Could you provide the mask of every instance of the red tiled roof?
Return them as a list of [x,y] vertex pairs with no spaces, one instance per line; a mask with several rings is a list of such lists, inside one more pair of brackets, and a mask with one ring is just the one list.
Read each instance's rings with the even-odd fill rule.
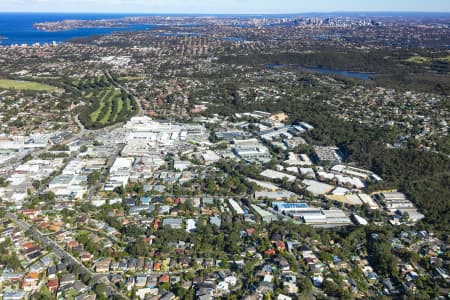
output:
[[47,284],[47,287],[50,288],[57,288],[59,286],[59,282],[58,279],[52,279],[54,280],[49,280]]

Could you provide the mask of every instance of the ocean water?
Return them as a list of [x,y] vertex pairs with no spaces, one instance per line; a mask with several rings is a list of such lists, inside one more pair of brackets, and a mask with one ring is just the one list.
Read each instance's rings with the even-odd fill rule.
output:
[[76,37],[85,37],[95,35],[104,35],[119,31],[125,31],[140,30],[152,28],[152,25],[135,25],[124,28],[87,28],[58,32],[49,32],[39,31],[33,28],[33,23],[59,21],[70,19],[89,20],[94,20],[120,18],[134,15],[130,14],[89,14],[49,13],[0,13],[0,36],[7,39],[0,39],[0,45],[27,44],[29,45],[37,43],[43,44],[55,42],[60,43]]

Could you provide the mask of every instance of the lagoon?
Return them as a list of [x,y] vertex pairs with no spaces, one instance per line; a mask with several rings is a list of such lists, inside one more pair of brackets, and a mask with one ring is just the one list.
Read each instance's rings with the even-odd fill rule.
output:
[[356,72],[340,70],[336,70],[323,68],[305,68],[306,70],[314,72],[317,72],[321,74],[330,75],[336,75],[353,78],[363,80],[372,80],[372,77],[376,74],[368,73]]

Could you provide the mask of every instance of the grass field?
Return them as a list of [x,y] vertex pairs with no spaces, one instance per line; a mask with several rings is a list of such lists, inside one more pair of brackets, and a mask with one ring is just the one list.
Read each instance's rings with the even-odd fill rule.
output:
[[131,101],[129,97],[128,99],[127,97],[125,105],[126,109],[126,110],[130,110],[132,109],[131,105]]
[[[122,99],[120,90],[115,89],[111,89],[106,92],[102,91],[103,96],[100,100],[100,106],[90,115],[92,123],[97,122],[101,124],[101,125],[105,125],[110,123],[114,123],[117,120],[118,116],[122,111],[124,107],[124,104]],[[112,108],[115,107],[115,109]]]
[[100,113],[105,105],[105,98],[108,97],[108,92],[104,90],[103,92],[102,90],[98,96],[98,98],[100,98],[99,106],[95,111],[90,114],[90,118],[92,122],[96,122]]
[[449,62],[450,64],[450,56],[442,57],[433,59],[431,58],[419,56],[413,56],[405,60],[408,62],[420,64],[428,64],[434,61]]
[[0,88],[7,89],[24,90],[39,91],[43,91],[50,92],[55,90],[56,88],[52,86],[35,82],[27,81],[18,81],[12,80],[0,79]]
[[450,63],[450,54],[449,56],[438,58],[437,60]]
[[430,63],[431,60],[429,58],[418,56],[415,56],[411,57],[405,60],[408,62],[420,64],[425,64]]
[[136,112],[136,106],[129,95],[123,93],[120,89],[115,87],[105,76],[95,78],[80,80],[72,83],[74,87],[78,90],[84,99],[88,100],[91,104],[84,109],[79,116],[81,121],[86,128],[92,129],[96,129],[100,128],[128,120]]

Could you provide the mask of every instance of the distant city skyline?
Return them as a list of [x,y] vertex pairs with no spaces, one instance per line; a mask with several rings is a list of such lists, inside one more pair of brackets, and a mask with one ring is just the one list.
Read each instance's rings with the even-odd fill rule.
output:
[[381,12],[385,11],[394,12],[450,12],[450,0],[376,0],[317,0],[313,1],[291,0],[229,0],[225,1],[219,0],[206,1],[198,0],[0,0],[0,12],[92,12],[97,13],[101,12],[110,13],[135,13],[196,14],[278,14],[321,12]]

